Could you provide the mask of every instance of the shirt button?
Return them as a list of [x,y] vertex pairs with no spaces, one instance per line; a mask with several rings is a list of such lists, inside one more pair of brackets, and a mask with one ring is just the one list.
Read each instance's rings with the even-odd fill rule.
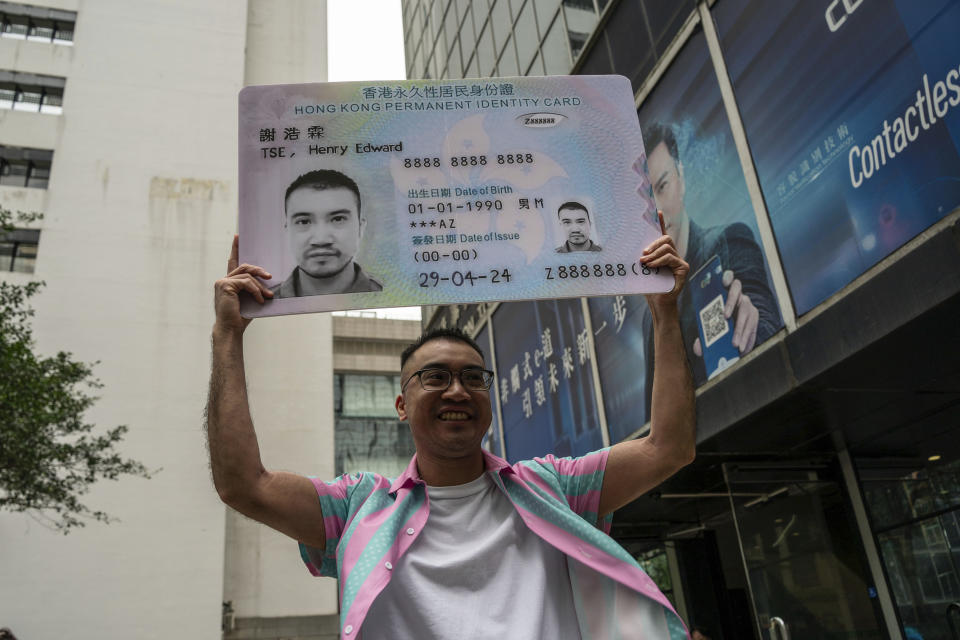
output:
[[353,626],[351,625],[347,625],[344,629],[344,633],[347,634],[351,634],[353,630]]
[[410,527],[411,528],[407,528],[406,531],[407,535],[413,535],[415,531],[414,528]]
[[385,566],[387,570],[392,570],[393,566],[391,562],[390,563],[389,561],[385,563]]

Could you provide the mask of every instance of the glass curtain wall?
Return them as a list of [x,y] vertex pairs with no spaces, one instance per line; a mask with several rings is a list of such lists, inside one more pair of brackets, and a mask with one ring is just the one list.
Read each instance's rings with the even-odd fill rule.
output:
[[871,522],[894,598],[905,638],[929,640],[953,640],[960,629],[960,459],[947,463],[918,468],[870,468],[861,463],[859,471]]
[[497,0],[471,3],[461,0],[414,0],[403,3],[407,78],[412,79],[442,78],[452,79],[525,75],[568,74],[596,25],[605,2],[596,3],[592,0]]

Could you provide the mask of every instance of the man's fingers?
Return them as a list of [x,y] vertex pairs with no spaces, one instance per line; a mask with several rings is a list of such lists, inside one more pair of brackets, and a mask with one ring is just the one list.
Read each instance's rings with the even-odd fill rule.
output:
[[663,235],[666,235],[665,223],[663,213],[659,208],[657,211],[660,228]]
[[218,323],[224,322],[224,326],[235,328],[239,327],[241,332],[250,324],[251,319],[243,318],[239,313],[239,295],[241,291],[246,291],[262,304],[265,296],[272,298],[272,294],[267,287],[253,276],[258,276],[268,279],[272,276],[262,268],[245,264],[239,266],[239,235],[234,235],[227,263],[227,276],[218,279],[215,283],[214,305]]
[[230,277],[238,275],[249,274],[266,279],[271,279],[272,275],[261,267],[244,263],[244,264],[235,267],[228,275]]
[[238,295],[240,291],[246,291],[263,304],[265,297],[269,298],[273,298],[273,292],[260,281],[247,273],[242,273],[227,277],[217,281],[216,286],[218,290],[218,294]]
[[699,337],[694,340],[693,346],[693,350],[696,356],[701,357],[703,356],[701,345]]
[[688,264],[674,252],[668,252],[658,258],[651,260],[643,260],[643,265],[648,268],[659,268],[663,267],[668,268],[673,272],[675,283],[671,292],[678,292],[684,285],[689,268]]
[[270,292],[262,284],[251,276],[245,275],[238,279],[238,283],[242,289],[247,291],[249,293],[261,304],[265,301],[264,298],[265,292]]
[[220,279],[215,284],[217,298],[228,297],[239,297],[240,291],[246,291],[255,297],[260,293],[260,288],[256,280],[245,274],[241,274]]
[[742,288],[742,284],[738,279],[734,279],[729,286],[728,291],[726,304],[724,310],[724,314],[726,318],[730,318],[732,315],[735,308],[739,305]]
[[740,349],[741,353],[746,353],[752,350],[755,345],[757,332],[759,321],[759,311],[752,304],[748,296],[743,296],[746,301],[743,307],[749,307],[749,311],[743,334],[741,341],[741,345]]
[[675,248],[675,244],[673,238],[663,234],[647,246],[644,250],[644,255],[648,255],[652,253],[662,246],[667,246]]
[[674,246],[667,244],[661,244],[650,252],[643,255],[640,259],[641,262],[648,263],[669,254],[677,255]]
[[749,305],[744,305],[739,305],[735,320],[734,331],[732,339],[733,345],[742,351],[744,329],[746,325],[749,313]]
[[656,258],[652,259],[645,258],[641,260],[645,266],[650,268],[663,267],[669,267],[673,269],[682,265],[687,264],[674,253],[666,253]]
[[673,238],[669,236],[661,236],[643,248],[643,254],[640,258],[640,262],[648,262],[668,253],[678,256],[677,247],[673,242]]
[[[649,268],[667,267],[672,271],[674,278],[674,287],[667,294],[647,295],[647,300],[651,305],[668,303],[675,304],[678,296],[686,281],[686,277],[689,271],[689,264],[679,255],[673,238],[664,233],[645,248],[638,262],[643,266]],[[665,224],[662,211],[658,211],[658,218],[662,231]]]
[[231,251],[227,265],[227,274],[231,273],[237,268],[238,262],[238,252],[239,236],[235,235],[233,239]]
[[263,302],[263,296],[272,297],[273,295],[272,291],[262,282],[259,279],[255,278],[250,274],[244,274],[244,282],[252,285],[255,289],[260,301]]
[[685,274],[689,266],[679,255],[673,245],[664,243],[653,250],[653,251],[642,256],[639,261],[644,265],[648,267],[655,267],[668,266],[674,269],[681,268]]
[[728,269],[723,272],[722,277],[722,283],[725,288],[729,288],[734,280],[735,279],[733,271]]
[[261,267],[245,263],[239,264],[238,252],[239,250],[239,236],[235,235],[233,241],[230,255],[228,259],[227,270],[228,277],[240,274],[247,273],[266,279],[271,279],[272,275]]
[[738,305],[733,340],[734,346],[738,347],[740,353],[745,353],[752,348],[758,323],[759,313],[747,295],[741,295]]

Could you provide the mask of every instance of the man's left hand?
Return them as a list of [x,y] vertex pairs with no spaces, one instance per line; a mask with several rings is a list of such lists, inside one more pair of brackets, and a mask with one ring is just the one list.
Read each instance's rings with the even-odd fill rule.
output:
[[733,271],[727,270],[723,273],[722,281],[727,290],[727,298],[724,312],[725,318],[731,318],[736,310],[736,317],[732,341],[734,346],[738,348],[741,354],[749,352],[755,344],[759,321],[759,312],[747,295],[743,293],[741,280],[735,278]]
[[[731,270],[725,270],[722,277],[722,284],[727,290],[727,297],[723,315],[728,319],[736,313],[732,340],[732,344],[739,349],[740,354],[747,354],[755,345],[759,322],[759,311],[753,304],[748,295],[744,294],[742,290],[742,283]],[[694,342],[693,349],[695,354],[702,357],[702,351],[699,337]]]
[[[649,305],[675,305],[685,283],[689,270],[689,264],[679,255],[672,237],[665,234],[659,237],[645,249],[643,255],[639,260],[643,264],[649,268],[666,267],[673,271],[675,282],[673,289],[667,293],[659,294],[648,294],[646,297]],[[663,214],[658,212],[662,229],[663,227]]]

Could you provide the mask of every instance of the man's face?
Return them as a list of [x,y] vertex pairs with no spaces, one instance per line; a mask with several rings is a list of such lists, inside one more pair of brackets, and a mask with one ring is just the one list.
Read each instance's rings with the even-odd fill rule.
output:
[[305,186],[292,191],[286,201],[286,231],[290,249],[302,270],[314,277],[329,277],[337,275],[350,263],[357,251],[365,222],[359,216],[357,199],[353,191],[344,187],[321,189]]
[[484,367],[483,360],[473,348],[460,340],[436,339],[426,343],[413,353],[403,368],[401,378],[406,384],[396,402],[399,418],[409,423],[418,453],[436,458],[463,458],[476,453],[491,422],[492,411],[489,390],[476,391],[465,388],[457,375],[452,376],[450,385],[445,391],[428,391],[423,389],[418,378],[408,379],[416,371],[427,368],[445,368],[456,373],[467,367]]
[[590,227],[588,214],[585,210],[578,208],[563,208],[558,213],[561,226],[565,233],[568,241],[572,246],[577,247],[584,246],[588,243],[590,235]]
[[684,204],[685,188],[682,165],[674,161],[665,144],[661,142],[652,150],[647,159],[650,176],[653,186],[653,190],[657,206],[663,213],[666,227],[666,233],[676,239],[680,238],[687,217]]

